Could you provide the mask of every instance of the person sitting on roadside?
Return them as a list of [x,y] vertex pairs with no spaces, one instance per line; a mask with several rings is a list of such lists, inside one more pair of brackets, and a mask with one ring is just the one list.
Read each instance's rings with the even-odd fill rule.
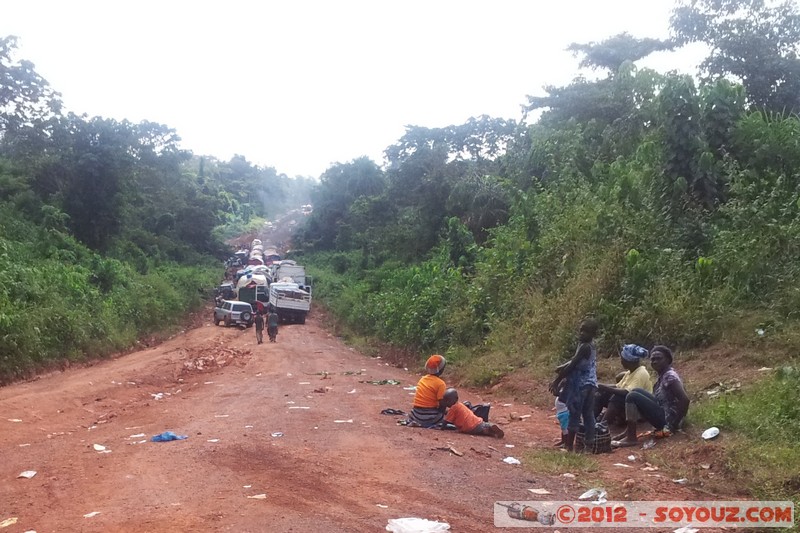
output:
[[[651,365],[658,375],[652,394],[642,389],[635,389],[628,393],[625,399],[625,409],[627,424],[627,429],[625,433],[616,437],[613,443],[617,448],[637,445],[637,422],[642,417],[655,428],[655,436],[659,437],[668,436],[680,429],[682,423],[688,411],[690,401],[680,377],[672,366],[673,360],[673,353],[667,346],[656,345],[651,351]],[[625,436],[621,441],[617,439]]]
[[429,428],[441,424],[444,416],[445,407],[443,401],[444,395],[447,388],[445,382],[440,377],[446,366],[446,359],[438,353],[430,356],[425,365],[426,374],[418,381],[411,411],[408,417],[408,425]]
[[454,425],[459,432],[475,435],[483,435],[501,438],[505,435],[503,431],[497,424],[486,422],[481,418],[474,414],[472,410],[464,404],[458,401],[458,394],[457,390],[453,388],[448,388],[444,394],[443,403],[447,410],[443,421]]
[[649,357],[649,352],[643,347],[633,344],[627,344],[622,347],[620,354],[620,362],[625,371],[617,376],[616,385],[598,384],[598,392],[595,399],[595,416],[603,415],[598,422],[605,422],[609,424],[625,424],[625,399],[628,393],[638,387],[652,394],[652,385],[649,373],[642,360]]

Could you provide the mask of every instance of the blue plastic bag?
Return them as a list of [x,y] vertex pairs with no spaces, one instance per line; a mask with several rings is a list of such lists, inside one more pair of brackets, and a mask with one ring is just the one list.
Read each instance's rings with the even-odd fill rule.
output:
[[185,435],[177,435],[169,430],[158,435],[154,435],[151,439],[152,442],[163,442],[177,440],[183,440],[189,437]]

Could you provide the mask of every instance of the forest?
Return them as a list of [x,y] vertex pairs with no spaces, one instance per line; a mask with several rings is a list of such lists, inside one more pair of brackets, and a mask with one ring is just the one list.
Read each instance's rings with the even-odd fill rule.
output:
[[[761,496],[798,497],[800,461],[795,437],[800,430],[800,374],[797,369],[800,319],[800,13],[794,1],[697,0],[678,2],[671,18],[671,38],[662,40],[622,34],[597,42],[571,44],[576,70],[591,71],[565,86],[547,86],[544,96],[528,96],[519,119],[479,116],[455,126],[409,126],[378,163],[365,157],[331,166],[317,179],[286,176],[237,156],[224,162],[179,148],[179,134],[163,124],[127,122],[62,112],[60,97],[27,61],[14,59],[15,38],[0,38],[0,382],[11,382],[39,371],[128,349],[147,334],[175,326],[187,312],[201,307],[219,276],[226,238],[260,226],[265,220],[309,201],[315,209],[293,238],[339,331],[352,340],[372,339],[417,356],[444,353],[467,383],[487,387],[520,370],[543,379],[556,362],[568,357],[580,319],[594,315],[602,326],[599,351],[613,355],[621,343],[666,344],[683,353],[719,344],[753,352],[782,370],[740,395],[708,403],[691,416],[699,423],[712,418],[743,435],[729,466],[734,475],[754,474]],[[696,76],[636,67],[641,58],[698,41],[710,49]]]

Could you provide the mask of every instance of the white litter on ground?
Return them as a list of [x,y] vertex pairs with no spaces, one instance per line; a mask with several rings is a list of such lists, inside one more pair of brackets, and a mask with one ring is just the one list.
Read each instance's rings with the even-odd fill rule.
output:
[[386,527],[386,531],[393,533],[439,533],[451,530],[449,524],[415,517],[390,519]]

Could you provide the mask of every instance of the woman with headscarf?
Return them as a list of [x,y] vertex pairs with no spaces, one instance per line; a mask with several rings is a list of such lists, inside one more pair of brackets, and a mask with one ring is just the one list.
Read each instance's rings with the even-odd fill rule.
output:
[[616,385],[598,384],[598,392],[595,402],[596,416],[600,415],[605,407],[605,411],[599,422],[624,423],[625,405],[625,398],[630,391],[639,388],[652,394],[652,384],[646,366],[642,364],[643,360],[649,357],[649,352],[643,347],[633,344],[625,344],[620,351],[620,364],[626,370],[617,376]]
[[436,354],[430,356],[425,365],[426,374],[419,381],[417,385],[412,408],[409,414],[409,425],[429,428],[441,424],[446,408],[444,398],[447,387],[445,383],[440,377],[446,366],[446,361],[443,356]]
[[673,355],[671,350],[665,346],[657,345],[651,351],[651,366],[659,374],[653,389],[653,395],[642,389],[635,389],[626,395],[625,404],[627,428],[624,440],[615,441],[615,445],[620,447],[635,446],[638,442],[636,431],[638,418],[643,418],[655,428],[657,436],[668,436],[679,429],[688,411],[690,401],[681,379],[672,366],[673,360]]

